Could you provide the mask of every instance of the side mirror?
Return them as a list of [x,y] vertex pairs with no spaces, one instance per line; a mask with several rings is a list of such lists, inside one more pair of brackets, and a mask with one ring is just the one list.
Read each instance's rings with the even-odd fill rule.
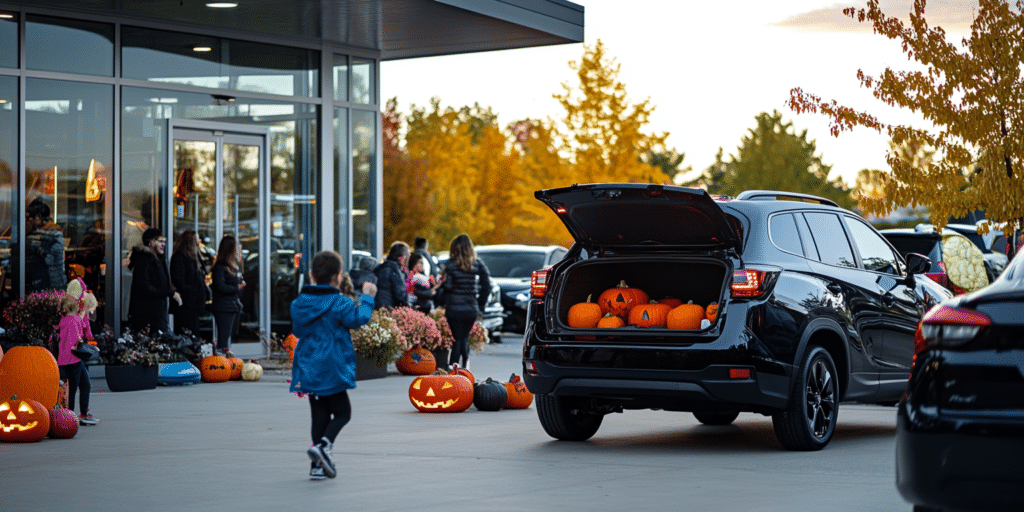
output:
[[931,268],[932,262],[927,256],[915,253],[910,253],[906,255],[908,277],[917,274],[921,274],[926,272]]

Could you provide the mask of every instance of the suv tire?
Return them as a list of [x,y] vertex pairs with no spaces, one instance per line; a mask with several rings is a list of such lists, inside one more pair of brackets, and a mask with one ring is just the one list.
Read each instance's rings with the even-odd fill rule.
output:
[[536,395],[536,403],[539,420],[545,431],[553,438],[566,441],[584,441],[590,438],[598,431],[603,419],[603,414],[594,412],[584,412],[579,406],[579,399],[546,395]]
[[727,411],[723,412],[719,411],[696,411],[692,413],[696,419],[701,423],[705,425],[720,426],[731,424],[739,416],[739,411]]
[[826,350],[820,347],[810,347],[799,366],[795,375],[796,379],[791,391],[789,402],[786,408],[772,416],[774,430],[779,441],[786,449],[797,451],[811,451],[820,450],[827,445],[834,433],[838,412],[838,377],[832,358]]

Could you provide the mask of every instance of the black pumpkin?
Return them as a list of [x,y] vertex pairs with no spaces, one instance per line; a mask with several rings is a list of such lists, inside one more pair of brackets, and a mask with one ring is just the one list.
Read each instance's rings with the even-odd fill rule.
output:
[[474,395],[473,404],[479,411],[497,411],[503,408],[507,402],[508,396],[507,392],[503,384],[488,377],[486,381],[479,383],[474,386]]

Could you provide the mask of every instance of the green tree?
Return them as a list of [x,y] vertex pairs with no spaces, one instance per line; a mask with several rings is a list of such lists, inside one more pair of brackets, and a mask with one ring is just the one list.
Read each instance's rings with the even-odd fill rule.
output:
[[723,148],[719,147],[715,157],[715,162],[708,167],[702,174],[693,180],[683,183],[683,186],[690,187],[703,188],[713,195],[720,195],[724,194],[723,189],[725,185],[726,177],[734,174],[732,162],[726,162],[723,157],[724,153]]
[[787,105],[797,112],[822,113],[829,117],[833,136],[861,125],[889,136],[897,146],[909,143],[935,148],[933,165],[918,167],[895,151],[886,156],[892,172],[882,175],[883,198],[867,205],[870,213],[883,215],[905,204],[929,206],[931,223],[944,227],[948,218],[961,216],[978,209],[985,210],[988,218],[998,223],[1013,221],[1018,227],[1024,214],[1024,183],[1020,172],[1024,149],[1024,83],[1021,70],[1024,59],[1024,2],[1017,0],[1015,9],[1002,0],[981,0],[969,35],[959,46],[949,41],[942,27],[929,27],[925,17],[925,0],[915,0],[908,25],[881,12],[878,0],[869,0],[866,9],[846,8],[844,14],[859,21],[871,23],[875,33],[900,41],[905,54],[925,67],[919,71],[895,71],[887,67],[877,79],[858,70],[857,77],[863,87],[870,89],[875,99],[917,113],[934,128],[924,129],[902,124],[886,123],[868,112],[855,110],[794,87]]
[[679,153],[675,148],[658,151],[649,150],[642,156],[642,161],[654,167],[658,168],[674,182],[675,178],[680,174],[689,172],[693,169],[691,165],[684,168],[680,168],[685,157],[685,153]]

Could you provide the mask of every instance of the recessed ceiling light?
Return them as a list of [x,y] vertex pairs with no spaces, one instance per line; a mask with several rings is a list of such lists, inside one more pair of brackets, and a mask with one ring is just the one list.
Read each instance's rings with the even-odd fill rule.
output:
[[238,3],[236,2],[209,2],[205,5],[210,8],[233,8],[237,7]]
[[195,46],[192,50],[195,52],[208,52],[212,51],[212,48],[207,46]]
[[8,101],[4,99],[0,99],[0,104],[6,104],[7,102]]
[[0,13],[0,19],[13,19],[14,17],[14,15],[9,13]]

